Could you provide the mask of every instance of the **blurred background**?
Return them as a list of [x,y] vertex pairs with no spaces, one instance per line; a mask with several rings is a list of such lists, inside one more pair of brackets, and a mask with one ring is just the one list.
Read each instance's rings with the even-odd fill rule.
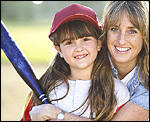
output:
[[[31,64],[36,74],[37,78],[40,78],[47,68],[53,59],[56,53],[56,51],[48,38],[48,35],[50,30],[51,24],[56,12],[61,9],[68,5],[73,3],[77,3],[88,6],[95,10],[98,16],[99,21],[102,22],[102,15],[104,7],[108,1],[1,1],[1,19],[5,25],[20,49],[27,58]],[[12,65],[7,58],[1,48],[1,121],[19,121],[22,116],[24,111],[25,101],[28,95],[31,90],[24,82],[21,78],[17,73]]]

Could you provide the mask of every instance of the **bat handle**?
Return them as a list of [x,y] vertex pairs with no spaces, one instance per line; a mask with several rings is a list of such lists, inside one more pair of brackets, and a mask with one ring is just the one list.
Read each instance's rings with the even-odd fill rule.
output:
[[45,94],[41,94],[39,97],[39,98],[42,102],[43,103],[48,104],[49,103],[47,97],[45,97]]

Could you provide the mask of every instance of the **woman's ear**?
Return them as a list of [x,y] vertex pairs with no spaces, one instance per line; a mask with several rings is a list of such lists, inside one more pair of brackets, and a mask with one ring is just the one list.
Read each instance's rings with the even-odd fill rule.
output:
[[102,44],[101,40],[98,40],[97,46],[97,50],[100,51],[102,46]]
[[55,46],[56,51],[57,50],[60,55],[60,57],[62,57],[63,59],[63,55],[59,46]]

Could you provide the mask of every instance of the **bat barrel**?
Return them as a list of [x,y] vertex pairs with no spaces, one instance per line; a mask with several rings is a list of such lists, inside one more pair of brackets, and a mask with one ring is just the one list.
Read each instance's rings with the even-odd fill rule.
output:
[[29,62],[25,57],[21,51],[18,47],[15,42],[10,35],[2,21],[1,22],[1,47],[4,52],[14,67],[18,73],[29,87],[30,87],[43,103],[49,103],[38,83],[34,72],[33,71],[33,70]]

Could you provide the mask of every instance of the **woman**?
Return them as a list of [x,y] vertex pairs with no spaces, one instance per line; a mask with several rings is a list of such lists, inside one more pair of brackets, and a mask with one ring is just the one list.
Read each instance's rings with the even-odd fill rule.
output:
[[112,65],[112,69],[114,73],[114,77],[118,79],[122,82],[127,86],[130,93],[130,101],[123,107],[120,110],[114,117],[113,120],[147,120],[149,117],[149,7],[149,3],[145,1],[110,1],[105,8],[103,17],[104,21],[103,26],[103,33],[100,38],[103,42],[104,48],[107,48],[109,53],[108,53],[110,61]]

